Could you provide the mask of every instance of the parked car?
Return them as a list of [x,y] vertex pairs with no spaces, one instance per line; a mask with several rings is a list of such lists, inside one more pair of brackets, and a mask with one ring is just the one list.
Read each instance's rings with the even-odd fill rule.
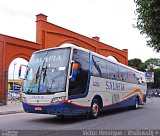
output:
[[156,97],[160,97],[160,89],[156,89],[155,96]]

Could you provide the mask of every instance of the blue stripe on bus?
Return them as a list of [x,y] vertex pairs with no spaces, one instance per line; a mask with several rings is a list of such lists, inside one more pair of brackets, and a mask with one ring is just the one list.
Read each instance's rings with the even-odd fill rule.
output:
[[[85,107],[76,105],[66,102],[64,102],[56,104],[52,104],[44,106],[40,105],[34,105],[23,102],[23,107],[25,112],[32,113],[46,114],[59,115],[80,115],[86,113],[90,111],[90,108],[89,107]],[[40,110],[36,110],[36,108],[38,109]]]
[[[64,102],[54,104],[42,105],[34,105],[23,102],[23,107],[25,112],[32,113],[46,114],[61,115],[79,115],[81,114],[90,112],[90,106],[86,106],[74,103]],[[135,104],[135,100],[137,96],[138,95],[135,95],[127,99],[115,104],[105,105],[104,105],[102,110],[108,110],[117,108],[121,108],[134,105]],[[139,101],[140,99],[140,104],[142,104],[142,100],[140,98]],[[35,110],[36,108],[42,110]]]
[[[103,106],[103,110],[107,110],[111,109],[122,108],[132,106],[135,104],[135,100],[137,97],[137,95],[133,95],[135,96],[132,96],[120,102],[110,105],[105,105]],[[141,105],[142,104],[142,100],[140,98],[139,100],[139,104]]]

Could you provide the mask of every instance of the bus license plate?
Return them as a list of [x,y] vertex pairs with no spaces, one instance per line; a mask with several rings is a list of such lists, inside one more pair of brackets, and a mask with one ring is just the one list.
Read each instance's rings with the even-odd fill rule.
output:
[[42,108],[40,107],[35,107],[35,111],[42,111]]

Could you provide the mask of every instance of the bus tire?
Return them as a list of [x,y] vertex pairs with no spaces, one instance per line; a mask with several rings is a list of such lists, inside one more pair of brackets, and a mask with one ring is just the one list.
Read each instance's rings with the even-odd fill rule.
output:
[[100,112],[100,104],[98,100],[97,99],[93,99],[91,106],[90,117],[90,118],[95,119],[99,116]]
[[139,98],[137,96],[135,99],[135,103],[133,108],[136,110],[139,108]]
[[63,115],[57,115],[58,118],[60,118],[64,119],[66,117]]

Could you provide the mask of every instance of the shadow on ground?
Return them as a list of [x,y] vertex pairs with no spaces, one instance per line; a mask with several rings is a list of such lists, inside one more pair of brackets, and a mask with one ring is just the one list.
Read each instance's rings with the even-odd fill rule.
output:
[[[63,124],[72,124],[80,122],[92,120],[92,119],[89,118],[89,115],[85,115],[69,116],[60,116],[50,115],[50,117],[40,119],[36,119],[32,120],[32,121],[40,123],[42,122],[45,123]],[[130,112],[134,111],[133,108],[128,107],[126,108],[115,109],[104,111],[103,111],[99,117],[96,119],[100,119],[107,116],[112,116],[116,114],[119,114],[125,112]],[[140,110],[144,108],[145,107],[139,107],[138,111],[139,110]]]

